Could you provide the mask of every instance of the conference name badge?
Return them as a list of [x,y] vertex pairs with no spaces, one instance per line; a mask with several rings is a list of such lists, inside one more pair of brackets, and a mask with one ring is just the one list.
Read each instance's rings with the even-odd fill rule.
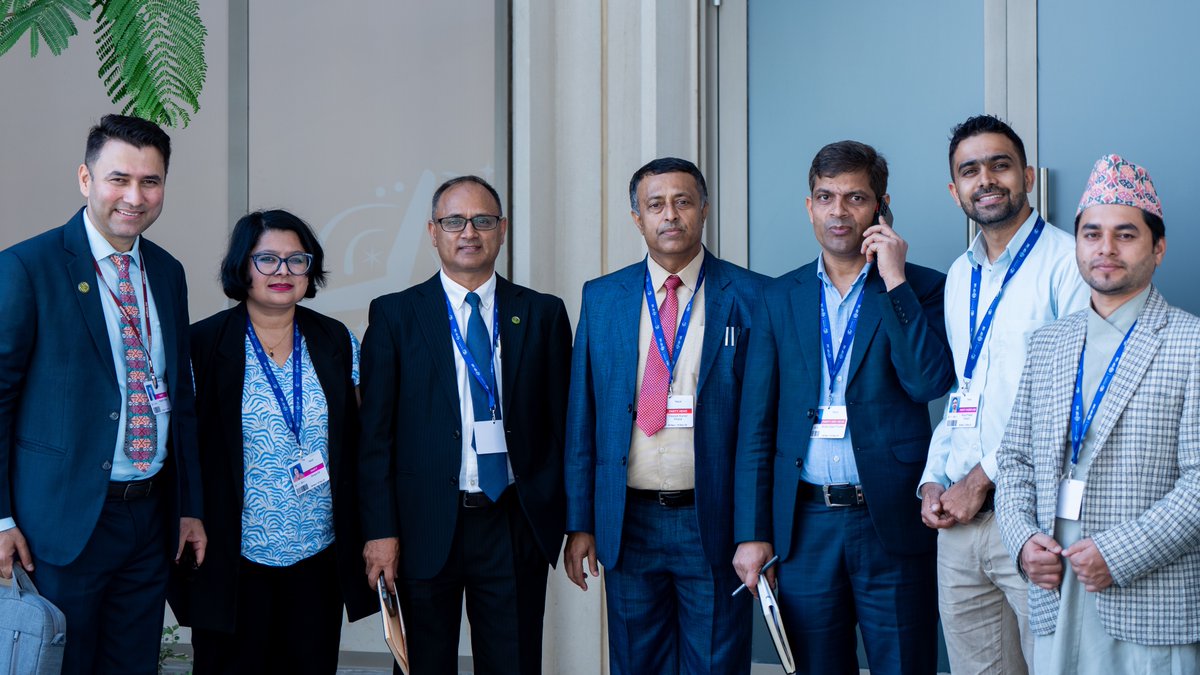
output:
[[690,428],[694,426],[694,395],[668,395],[665,428]]
[[301,495],[329,481],[330,477],[327,466],[320,452],[314,451],[301,458],[300,462],[289,467],[291,483],[297,495]]
[[473,425],[475,446],[476,453],[479,455],[507,453],[503,420],[485,420],[483,421],[475,421]]
[[1069,478],[1064,478],[1060,483],[1057,502],[1056,514],[1058,518],[1069,520],[1079,520],[1083,497],[1085,481]]
[[165,381],[158,381],[157,384],[151,380],[144,381],[144,387],[149,403],[152,412],[156,415],[168,413],[171,411],[171,403]]
[[946,425],[950,428],[972,428],[977,426],[978,414],[981,402],[981,394],[960,393],[950,395],[948,411],[946,417]]
[[819,406],[817,413],[817,417],[814,423],[810,437],[816,439],[840,439],[845,437],[848,420],[847,406],[840,405]]

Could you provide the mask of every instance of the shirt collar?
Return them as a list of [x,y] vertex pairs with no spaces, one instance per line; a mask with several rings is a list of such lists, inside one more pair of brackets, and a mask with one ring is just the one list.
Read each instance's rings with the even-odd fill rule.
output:
[[[98,263],[114,254],[123,254],[118,251],[107,241],[90,220],[86,207],[82,213],[86,233],[94,260]],[[132,265],[136,267],[140,266],[140,245],[141,239],[140,234],[135,240],[128,254],[131,258]]]
[[972,267],[981,266],[987,267],[996,266],[1001,266],[1012,260],[1026,240],[1036,223],[1039,215],[1036,209],[1031,209],[1031,213],[1009,242],[1004,251],[996,259],[994,263],[989,261],[982,230],[978,232],[967,252],[968,261]]
[[[823,254],[819,254],[817,261],[817,277],[825,287],[834,287],[832,280],[828,276],[823,260]],[[872,264],[868,262],[863,267],[859,274],[851,286],[851,290],[863,283],[865,278],[871,269]]]
[[[700,270],[702,266],[705,254],[705,250],[702,246],[700,252],[676,275],[682,280],[682,285],[691,290],[693,294],[697,291],[697,284]],[[646,259],[651,279],[652,285],[656,292],[663,287],[667,278],[671,273],[658,264],[649,254]]]
[[[466,296],[470,291],[457,283],[447,276],[444,270],[439,270],[439,276],[443,289],[451,304],[456,310],[461,308],[465,302]],[[490,310],[495,296],[496,276],[494,271],[487,281],[474,291],[481,299],[481,309]]]
[[1100,317],[1090,303],[1088,309],[1091,321],[1098,319],[1106,322],[1122,334],[1127,333],[1141,313],[1148,299],[1151,287],[1149,284],[1145,289],[1119,307],[1106,318]]

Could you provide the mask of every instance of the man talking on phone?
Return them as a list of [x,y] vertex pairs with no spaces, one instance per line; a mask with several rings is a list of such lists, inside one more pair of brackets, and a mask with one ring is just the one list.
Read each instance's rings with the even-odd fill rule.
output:
[[735,570],[751,590],[762,566],[776,553],[781,561],[766,573],[776,575],[782,618],[800,673],[858,673],[855,626],[861,628],[871,673],[923,673],[936,672],[935,538],[923,525],[911,489],[923,469],[931,433],[926,404],[944,395],[954,380],[942,317],[944,274],[905,262],[907,244],[888,223],[887,163],[872,147],[858,142],[842,141],[822,147],[812,162],[806,208],[822,252],[814,261],[767,284],[754,315],[744,382],[735,473]]

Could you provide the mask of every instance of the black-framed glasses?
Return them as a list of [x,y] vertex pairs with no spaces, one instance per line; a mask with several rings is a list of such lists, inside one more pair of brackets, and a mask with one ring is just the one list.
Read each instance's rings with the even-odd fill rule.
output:
[[256,270],[263,275],[269,276],[277,274],[285,264],[289,274],[299,276],[306,275],[312,265],[313,255],[309,253],[294,253],[285,258],[272,253],[258,253],[250,256]]
[[488,231],[496,228],[501,217],[496,215],[478,215],[471,218],[467,218],[459,216],[452,216],[439,219],[436,221],[443,230],[447,232],[458,232],[464,230],[469,221],[477,231]]

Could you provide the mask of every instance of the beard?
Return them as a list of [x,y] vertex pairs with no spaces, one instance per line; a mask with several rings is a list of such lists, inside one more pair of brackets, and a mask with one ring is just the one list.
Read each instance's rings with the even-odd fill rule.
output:
[[[1018,215],[1029,202],[1024,192],[1015,194],[1001,188],[976,191],[969,200],[963,200],[963,210],[969,217],[982,227],[1006,223]],[[1003,200],[985,207],[978,207],[977,200],[992,194],[1000,194],[1006,197]]]

